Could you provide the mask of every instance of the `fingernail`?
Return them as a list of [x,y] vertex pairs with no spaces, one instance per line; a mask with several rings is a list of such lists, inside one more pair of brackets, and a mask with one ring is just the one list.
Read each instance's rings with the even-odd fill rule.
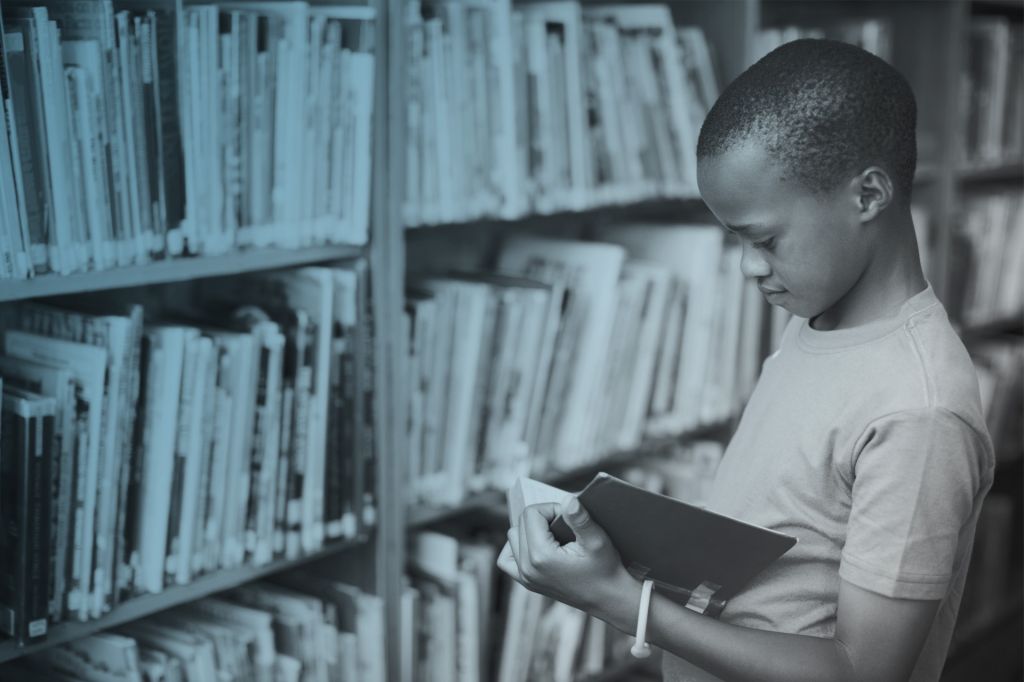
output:
[[576,515],[580,510],[580,504],[575,496],[573,496],[568,503],[566,508],[566,512],[571,515]]

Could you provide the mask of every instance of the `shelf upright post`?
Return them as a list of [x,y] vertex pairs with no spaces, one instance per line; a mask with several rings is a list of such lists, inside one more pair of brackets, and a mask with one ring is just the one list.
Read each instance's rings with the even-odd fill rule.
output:
[[970,15],[970,9],[967,0],[955,0],[941,5],[941,10],[944,14],[942,25],[943,34],[937,43],[947,46],[936,54],[937,66],[945,75],[946,86],[942,103],[943,108],[940,139],[948,141],[942,147],[939,157],[936,181],[938,192],[935,220],[937,233],[935,277],[937,281],[932,283],[938,297],[949,307],[952,245],[956,228],[957,210],[960,198],[956,171],[960,167],[964,151],[962,123],[959,115],[962,98],[967,94],[962,92],[961,65],[965,63]]
[[403,298],[405,261],[401,203],[404,192],[404,13],[403,0],[372,0],[377,12],[376,72],[372,200],[371,276],[374,288],[377,366],[375,394],[377,421],[378,485],[378,531],[376,547],[377,594],[384,600],[387,666],[388,679],[397,682],[400,678],[402,584],[405,559],[405,492],[402,483],[406,456],[404,382],[401,374],[406,342],[400,333]]

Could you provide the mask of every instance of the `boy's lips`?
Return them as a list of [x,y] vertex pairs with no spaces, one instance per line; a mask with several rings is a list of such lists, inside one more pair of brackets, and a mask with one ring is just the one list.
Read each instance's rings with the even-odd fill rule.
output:
[[765,295],[777,294],[784,293],[785,289],[775,289],[769,288],[759,284],[758,289]]

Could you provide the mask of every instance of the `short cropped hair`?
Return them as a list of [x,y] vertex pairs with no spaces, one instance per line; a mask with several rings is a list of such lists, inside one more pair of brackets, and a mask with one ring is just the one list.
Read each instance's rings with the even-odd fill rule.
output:
[[916,163],[916,101],[910,85],[898,71],[882,59],[858,47],[832,40],[800,39],[780,46],[751,66],[726,88],[709,112],[700,131],[697,153],[699,159],[717,156],[742,143],[753,140],[780,162],[785,175],[794,177],[814,192],[824,192],[835,188],[846,178],[875,163],[886,170],[900,194],[909,199]]

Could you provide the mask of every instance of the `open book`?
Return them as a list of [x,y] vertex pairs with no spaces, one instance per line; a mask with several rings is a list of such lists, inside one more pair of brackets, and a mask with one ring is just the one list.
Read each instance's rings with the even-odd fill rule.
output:
[[[793,546],[796,538],[719,514],[640,488],[601,472],[576,496],[595,522],[608,534],[628,570],[638,578],[652,580],[661,592],[700,613],[717,617],[728,601],[765,568]],[[531,479],[519,478],[508,491],[510,523],[516,524],[525,507],[535,504],[553,502],[565,505],[573,494]],[[563,545],[576,539],[564,519],[559,515],[550,526],[553,534]]]

